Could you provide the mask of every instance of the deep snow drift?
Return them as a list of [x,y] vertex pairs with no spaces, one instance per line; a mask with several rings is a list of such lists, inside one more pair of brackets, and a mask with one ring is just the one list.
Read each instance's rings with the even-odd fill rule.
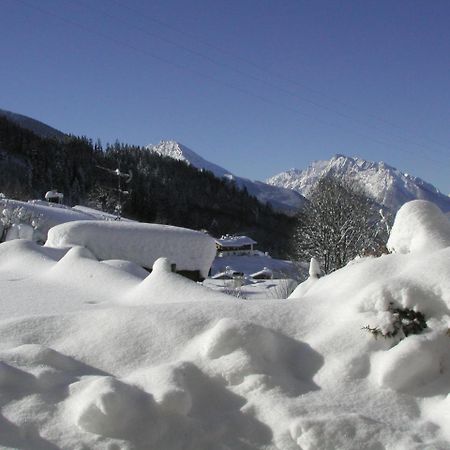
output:
[[[450,449],[450,251],[444,243],[417,251],[412,244],[407,252],[357,260],[329,276],[307,279],[289,300],[247,301],[216,293],[170,272],[170,261],[159,259],[149,277],[135,263],[124,261],[101,261],[85,248],[57,249],[20,240],[0,244],[0,446],[8,448],[60,449],[234,449],[272,449],[295,450],[332,449],[375,450]],[[428,325],[422,334],[376,339],[364,326],[389,331],[394,324],[390,304],[424,313]],[[425,204],[416,204],[411,213],[399,214],[395,227],[399,235],[413,215],[417,218]],[[426,231],[420,241],[433,233],[435,221],[420,223]]]
[[150,268],[159,257],[166,257],[176,264],[178,270],[184,270],[191,271],[200,270],[201,274],[206,277],[216,254],[215,240],[205,233],[183,228],[166,225],[132,222],[93,220],[91,221],[81,221],[64,223],[54,227],[49,231],[46,246],[51,247],[62,248],[79,245],[87,248],[100,260],[120,259],[131,261],[143,267]]

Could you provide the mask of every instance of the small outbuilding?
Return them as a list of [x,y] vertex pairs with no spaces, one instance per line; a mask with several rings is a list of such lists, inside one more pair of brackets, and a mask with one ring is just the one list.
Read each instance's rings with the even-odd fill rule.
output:
[[51,191],[47,191],[45,195],[45,199],[50,203],[55,203],[59,204],[63,203],[64,195],[61,193],[54,190],[49,190]]

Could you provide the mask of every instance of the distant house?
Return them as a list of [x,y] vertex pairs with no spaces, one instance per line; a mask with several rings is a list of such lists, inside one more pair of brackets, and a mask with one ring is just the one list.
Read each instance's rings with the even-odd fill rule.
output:
[[219,256],[232,255],[250,255],[254,254],[254,245],[258,243],[250,238],[246,236],[225,235],[218,239],[215,240],[217,252]]
[[61,204],[63,201],[64,195],[61,193],[54,190],[49,190],[45,195],[45,199],[50,203],[56,203]]

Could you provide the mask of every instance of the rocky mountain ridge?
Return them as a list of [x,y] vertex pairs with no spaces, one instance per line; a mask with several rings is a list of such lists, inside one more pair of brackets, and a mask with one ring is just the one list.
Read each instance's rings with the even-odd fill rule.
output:
[[338,177],[353,181],[359,184],[379,203],[395,212],[406,202],[416,199],[422,199],[431,201],[440,207],[442,211],[446,213],[450,211],[450,197],[443,194],[431,184],[409,174],[403,172],[383,162],[372,162],[356,157],[349,157],[338,153],[329,160],[314,161],[305,170],[291,169],[276,175],[265,181],[270,185],[293,190],[307,197],[315,184],[320,178],[328,174],[333,174]]

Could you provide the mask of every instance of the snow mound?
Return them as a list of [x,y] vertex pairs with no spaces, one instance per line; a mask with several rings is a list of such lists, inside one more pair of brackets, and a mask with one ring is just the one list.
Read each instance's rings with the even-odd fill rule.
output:
[[448,338],[442,333],[432,333],[434,334],[417,335],[408,337],[387,351],[376,353],[372,356],[372,376],[374,380],[378,385],[400,391],[404,391],[409,389],[418,387],[431,382],[440,376],[444,358],[450,356],[450,349],[448,349]]
[[145,269],[133,262],[124,260],[116,259],[108,260],[101,261],[101,263],[128,273],[137,277],[138,278],[143,279],[147,277],[149,273]]
[[[169,258],[155,259],[151,275],[137,272],[136,262],[99,260],[93,249],[77,246],[66,248],[41,247],[30,241],[13,241],[0,244],[0,447],[75,450],[84,449],[239,450],[357,449],[386,450],[450,450],[449,420],[450,364],[450,247],[432,247],[427,251],[362,258],[329,275],[318,278],[315,266],[298,299],[251,302],[213,292],[173,272]],[[427,325],[417,335],[400,332],[393,337],[375,338],[369,329],[391,332],[396,319],[394,314],[403,308],[422,314]]]
[[226,295],[215,292],[182,276],[172,272],[170,261],[166,258],[159,258],[153,265],[153,270],[141,283],[128,292],[123,302],[130,305],[143,305],[153,303],[162,303],[212,301],[229,301],[230,297]]
[[423,200],[416,200],[407,203],[401,207],[396,216],[395,220],[387,245],[389,250],[400,253],[419,252],[430,252],[450,246],[450,222],[437,206],[430,202]]
[[151,268],[156,260],[161,257],[165,257],[176,264],[177,270],[195,271],[199,269],[202,276],[206,277],[214,259],[216,251],[214,240],[209,236],[203,233],[188,229],[164,225],[149,224],[117,221],[93,221],[72,222],[59,225],[49,230],[46,246],[60,248],[75,246],[83,246],[87,248],[100,260],[122,259],[131,261],[146,268]]
[[186,417],[190,412],[193,405],[193,395],[190,391],[189,386],[195,376],[196,367],[191,362],[177,362],[175,363],[164,364],[154,367],[140,369],[127,377],[127,382],[135,385],[148,392],[151,392],[156,402],[164,411],[181,415]]
[[154,403],[151,397],[139,389],[110,376],[89,377],[71,385],[71,397],[69,403],[69,407],[73,416],[74,423],[83,430],[104,436],[119,438],[130,438],[144,427],[154,429],[155,435],[159,434],[155,418]]
[[337,416],[312,419],[301,419],[294,422],[290,427],[292,437],[302,450],[362,450],[383,450],[394,449],[389,443],[395,441],[395,450],[409,450],[414,447],[415,442],[410,439],[402,437],[400,433],[388,428],[385,424],[363,416],[358,414],[343,414]]
[[281,387],[288,393],[294,395],[318,388],[311,378],[323,362],[321,356],[315,353],[308,345],[298,342],[270,329],[250,323],[228,318],[222,318],[213,327],[195,339],[186,353],[193,352],[194,361],[200,359],[207,370],[224,378],[227,383],[231,385],[248,384],[253,389],[267,388],[276,385]]

